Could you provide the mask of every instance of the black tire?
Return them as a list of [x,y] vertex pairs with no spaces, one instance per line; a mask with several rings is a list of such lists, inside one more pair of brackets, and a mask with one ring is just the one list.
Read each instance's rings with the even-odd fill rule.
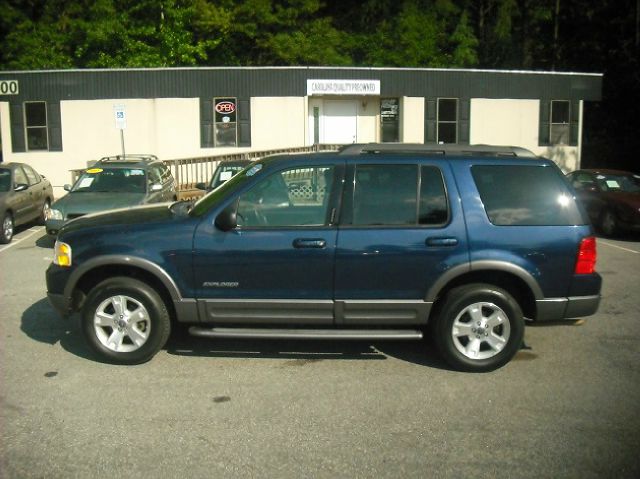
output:
[[10,243],[13,237],[14,233],[15,224],[14,223],[12,214],[10,212],[6,212],[2,220],[2,224],[0,226],[0,244],[5,244]]
[[617,234],[619,229],[616,217],[612,210],[608,209],[602,210],[599,220],[599,228],[602,233],[606,236],[613,236]]
[[82,309],[82,330],[91,348],[105,361],[117,364],[139,364],[148,361],[165,345],[170,333],[170,316],[165,303],[157,292],[147,284],[139,280],[125,277],[112,277],[98,284],[90,292]]
[[435,336],[436,345],[441,355],[449,365],[458,370],[473,372],[487,372],[501,367],[511,360],[521,347],[524,335],[524,320],[520,306],[510,294],[503,289],[487,284],[470,284],[451,289],[438,309],[433,329]]

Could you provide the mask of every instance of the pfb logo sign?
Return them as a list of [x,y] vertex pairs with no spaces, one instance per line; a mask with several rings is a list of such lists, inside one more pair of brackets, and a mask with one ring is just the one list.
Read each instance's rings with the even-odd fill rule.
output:
[[218,113],[227,115],[232,113],[235,112],[236,107],[234,102],[229,101],[221,101],[218,103],[216,103],[215,108]]
[[17,80],[0,80],[0,95],[15,95],[19,94],[19,84]]

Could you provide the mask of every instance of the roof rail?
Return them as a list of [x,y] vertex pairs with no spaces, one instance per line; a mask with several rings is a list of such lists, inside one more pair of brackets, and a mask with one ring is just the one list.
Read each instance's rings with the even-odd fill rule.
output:
[[525,157],[534,158],[537,156],[532,152],[524,148],[511,146],[481,145],[435,144],[400,143],[356,143],[344,146],[339,149],[339,154],[347,155],[374,154],[386,153],[397,154],[418,154],[441,155],[464,156],[494,156]]

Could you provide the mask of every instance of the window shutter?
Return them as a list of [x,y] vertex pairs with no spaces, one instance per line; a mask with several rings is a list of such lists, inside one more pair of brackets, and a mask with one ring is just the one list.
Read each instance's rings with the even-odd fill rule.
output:
[[436,103],[435,99],[426,99],[425,124],[425,143],[436,143]]
[[47,103],[47,122],[49,141],[49,151],[63,151],[62,144],[61,119],[60,103]]
[[550,125],[550,101],[546,100],[541,100],[540,103],[539,133],[539,146],[548,146],[550,142],[550,133],[549,129]]
[[459,99],[459,110],[458,133],[458,144],[469,145],[470,127],[470,99]]
[[570,134],[569,143],[570,146],[577,146],[579,138],[579,101],[572,101],[570,104],[570,129],[569,136]]
[[25,134],[24,125],[23,109],[21,103],[10,104],[10,118],[11,132],[12,152],[16,153],[21,152],[25,152],[26,150]]
[[200,98],[200,108],[201,148],[210,148],[214,147],[213,130],[213,99],[204,99]]
[[238,146],[243,147],[251,146],[251,123],[250,100],[246,99],[242,100],[238,99],[238,116],[237,120],[238,124]]

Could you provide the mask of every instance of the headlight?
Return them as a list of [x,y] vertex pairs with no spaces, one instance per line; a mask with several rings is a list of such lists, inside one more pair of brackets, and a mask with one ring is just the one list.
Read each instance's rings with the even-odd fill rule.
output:
[[63,215],[61,211],[56,209],[49,209],[48,213],[48,217],[45,219],[56,220],[63,220]]
[[60,266],[66,267],[70,267],[72,263],[72,251],[71,246],[65,243],[60,241],[56,241],[54,248],[54,256],[53,263]]

